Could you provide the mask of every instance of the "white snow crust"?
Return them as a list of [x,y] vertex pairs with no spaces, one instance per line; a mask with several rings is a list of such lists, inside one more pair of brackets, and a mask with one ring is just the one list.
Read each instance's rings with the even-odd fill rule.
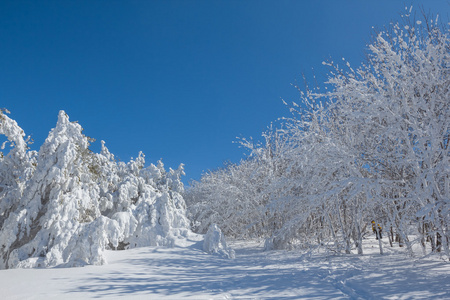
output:
[[379,255],[377,241],[372,237],[364,241],[364,248],[368,249],[364,255],[350,255],[308,254],[300,252],[283,250],[263,251],[263,245],[255,241],[235,241],[229,242],[236,251],[236,258],[232,260],[222,258],[216,255],[209,255],[202,251],[202,236],[191,236],[189,240],[179,239],[174,248],[160,247],[144,247],[121,251],[106,251],[107,265],[77,268],[23,269],[0,270],[1,298],[9,300],[34,299],[153,299],[450,299],[450,264],[434,256],[414,261],[405,254],[405,249],[391,248],[385,240],[385,255]]

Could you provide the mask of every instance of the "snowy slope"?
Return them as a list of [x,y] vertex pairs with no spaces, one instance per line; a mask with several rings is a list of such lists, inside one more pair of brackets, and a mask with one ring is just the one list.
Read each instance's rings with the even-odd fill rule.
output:
[[262,244],[236,241],[231,244],[236,249],[236,258],[231,260],[208,254],[202,251],[202,241],[191,240],[173,248],[153,247],[144,247],[121,251],[108,251],[108,265],[75,268],[27,269],[12,269],[0,271],[0,287],[2,299],[83,299],[91,298],[110,299],[450,299],[450,264],[435,258],[416,260],[406,258],[398,248],[387,248],[384,256],[377,254],[376,241],[366,240],[365,248],[374,249],[363,256],[353,255],[337,255],[328,259],[321,255],[306,256],[297,252],[275,251],[262,252]]

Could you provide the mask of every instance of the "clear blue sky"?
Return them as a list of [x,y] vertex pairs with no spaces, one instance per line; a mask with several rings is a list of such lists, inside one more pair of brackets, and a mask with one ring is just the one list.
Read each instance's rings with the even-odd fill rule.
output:
[[289,113],[280,100],[293,101],[298,99],[297,92],[290,84],[300,80],[302,71],[311,78],[312,68],[321,81],[326,71],[320,63],[328,58],[339,59],[344,57],[355,66],[361,62],[373,27],[379,28],[399,18],[405,7],[425,5],[425,9],[447,17],[450,5],[444,0],[410,1],[379,0],[367,1],[358,0],[250,1],[202,1],[188,0],[170,1],[2,1],[0,7],[0,107],[9,108],[12,117],[36,141],[32,148],[37,150],[56,123],[58,110],[65,110],[73,121],[79,121],[88,136],[97,139],[91,149],[98,152],[101,140],[105,140],[108,149],[124,162],[144,151],[148,164],[162,158],[166,166],[176,168],[180,162],[186,165],[186,183],[190,178],[199,179],[202,171],[219,167],[225,161],[237,162],[243,155],[243,150],[233,143],[237,136],[258,137],[272,121]]

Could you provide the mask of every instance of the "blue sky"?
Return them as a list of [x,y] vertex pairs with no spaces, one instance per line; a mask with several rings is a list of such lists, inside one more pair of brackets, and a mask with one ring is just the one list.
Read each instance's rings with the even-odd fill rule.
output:
[[450,7],[446,0],[408,1],[379,0],[375,1],[348,0],[274,1],[198,1],[192,0],[164,1],[1,1],[0,8],[0,106],[10,110],[12,118],[35,140],[34,149],[38,149],[56,123],[58,110],[65,110],[73,121],[79,121],[87,135],[98,140],[92,146],[93,151],[99,151],[101,139],[120,160],[127,161],[143,150],[148,164],[162,158],[167,167],[175,168],[184,162],[187,175],[185,180],[198,179],[203,171],[220,167],[226,161],[238,162],[245,152],[232,142],[238,137],[259,137],[271,122],[289,113],[281,100],[294,101],[298,99],[297,91],[290,84],[302,81],[302,72],[312,79],[313,69],[319,81],[324,81],[326,70],[320,62],[329,59],[347,58],[355,67],[363,60],[373,27],[380,28],[399,18],[405,7],[425,5],[426,10],[447,17]]

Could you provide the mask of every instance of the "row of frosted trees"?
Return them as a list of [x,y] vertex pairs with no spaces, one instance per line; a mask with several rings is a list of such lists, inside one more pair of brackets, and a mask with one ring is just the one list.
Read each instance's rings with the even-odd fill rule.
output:
[[[182,164],[179,169],[166,171],[161,161],[156,165],[144,166],[145,161],[142,153],[136,158],[127,163],[116,161],[103,142],[101,153],[93,153],[89,148],[91,140],[82,133],[82,128],[77,122],[70,122],[65,112],[61,111],[55,128],[50,131],[49,135],[38,152],[30,150],[25,134],[15,121],[8,117],[8,111],[0,111],[0,133],[6,137],[0,156],[0,269],[18,267],[77,266],[88,264],[103,264],[105,259],[102,253],[106,249],[123,249],[141,246],[156,245],[173,245],[176,239],[188,235],[188,222],[185,216],[185,204],[182,197],[183,185],[179,177],[184,174]],[[5,151],[5,146],[9,146],[9,151]]]
[[[353,250],[362,255],[364,236],[372,231],[371,222],[379,223],[383,231],[383,238],[393,244],[404,246],[409,254],[439,252],[449,257],[450,219],[450,151],[449,147],[450,117],[450,46],[447,28],[438,24],[438,20],[426,18],[422,21],[409,19],[402,24],[395,24],[387,31],[378,33],[369,47],[366,63],[354,70],[346,61],[323,63],[331,69],[326,89],[300,89],[300,101],[289,106],[293,116],[284,119],[276,128],[272,127],[263,134],[264,142],[257,144],[242,139],[241,144],[250,150],[249,157],[237,164],[230,164],[221,169],[204,174],[200,181],[193,182],[185,197],[194,229],[203,233],[210,223],[217,223],[227,235],[239,237],[257,237],[266,239],[266,247],[270,249],[301,247],[349,253]],[[380,252],[384,251],[380,240]]]

